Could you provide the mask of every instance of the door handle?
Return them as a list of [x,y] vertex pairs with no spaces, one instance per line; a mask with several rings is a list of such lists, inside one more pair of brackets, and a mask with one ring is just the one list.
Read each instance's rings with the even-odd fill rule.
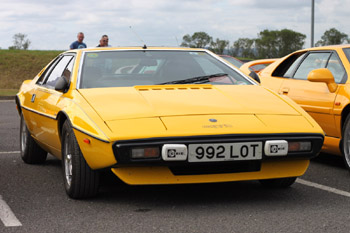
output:
[[34,103],[36,95],[37,94],[33,94],[31,100],[32,103]]
[[289,90],[289,88],[282,88],[282,89],[279,94],[284,94],[284,95],[288,94]]

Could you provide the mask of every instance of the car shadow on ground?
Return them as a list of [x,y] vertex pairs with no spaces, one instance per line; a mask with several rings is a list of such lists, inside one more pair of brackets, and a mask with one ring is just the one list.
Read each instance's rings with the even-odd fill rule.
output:
[[[263,186],[257,181],[244,181],[220,183],[192,184],[164,185],[152,185],[134,186],[126,184],[122,181],[109,170],[101,170],[101,176],[100,188],[97,197],[82,200],[80,201],[97,202],[102,204],[130,205],[135,206],[133,211],[138,212],[147,212],[159,205],[163,207],[171,208],[180,206],[187,207],[191,206],[224,205],[231,204],[238,205],[253,202],[258,205],[262,205],[267,201],[279,205],[294,199],[293,196],[305,196],[304,199],[308,198],[298,187],[297,183],[288,188],[278,189],[267,188]],[[53,157],[49,157],[44,166],[50,167],[58,172],[61,168],[61,161]]]
[[341,156],[330,154],[324,153],[320,153],[320,155],[310,161],[325,165],[333,167],[335,167],[343,169],[347,169],[344,160],[342,156]]
[[131,186],[124,183],[111,173],[103,173],[102,181],[98,196],[93,200],[102,203],[110,203],[126,205],[131,205],[136,206],[134,212],[145,212],[149,211],[156,206],[167,208],[172,208],[172,206],[187,208],[191,206],[230,205],[244,205],[248,203],[259,205],[268,202],[274,203],[278,205],[290,201],[294,195],[304,196],[296,184],[288,188],[280,189],[265,188],[257,181],[246,181],[219,183],[195,184],[161,185]]

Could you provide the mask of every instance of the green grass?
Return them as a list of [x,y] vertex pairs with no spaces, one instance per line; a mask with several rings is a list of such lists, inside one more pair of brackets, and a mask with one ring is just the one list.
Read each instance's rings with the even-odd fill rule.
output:
[[18,89],[0,89],[0,96],[12,96],[16,95],[16,94],[18,91]]
[[0,50],[0,95],[11,95],[14,93],[16,93],[20,86],[23,81],[28,79],[32,79],[54,58],[63,51],[49,51],[27,50]]

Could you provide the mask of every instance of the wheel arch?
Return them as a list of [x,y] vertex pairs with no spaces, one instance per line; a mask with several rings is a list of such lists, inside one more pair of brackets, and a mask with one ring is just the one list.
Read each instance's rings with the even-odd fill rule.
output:
[[341,133],[343,136],[343,131],[345,122],[347,117],[350,113],[350,104],[349,104],[344,108],[343,109],[341,115]]
[[17,95],[15,98],[16,107],[19,115],[21,115],[22,112],[20,100],[19,99]]
[[339,149],[343,154],[342,150],[343,142],[343,135],[344,125],[346,120],[350,113],[350,104],[349,104],[343,108],[341,115],[341,137],[339,145]]
[[64,111],[60,111],[57,116],[58,132],[58,136],[59,134],[60,141],[62,141],[62,130],[64,122],[67,120],[69,121],[69,117],[68,116]]

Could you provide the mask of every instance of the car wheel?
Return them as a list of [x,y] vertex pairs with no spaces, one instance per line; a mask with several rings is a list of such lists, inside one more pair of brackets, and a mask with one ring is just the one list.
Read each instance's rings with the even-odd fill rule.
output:
[[343,130],[342,147],[342,152],[345,163],[348,169],[350,170],[350,115],[348,115],[344,124]]
[[32,137],[27,127],[24,119],[23,114],[21,114],[20,125],[20,152],[22,160],[26,163],[31,164],[41,164],[45,162],[47,157],[47,152],[40,147],[35,141]]
[[84,158],[78,144],[70,123],[66,121],[63,126],[62,133],[62,164],[64,181],[65,189],[69,197],[77,199],[86,198],[96,196],[98,191],[99,185],[99,172],[91,169]]
[[289,177],[287,178],[270,179],[260,180],[260,182],[261,184],[266,187],[273,188],[286,188],[290,186],[295,182],[297,177]]

